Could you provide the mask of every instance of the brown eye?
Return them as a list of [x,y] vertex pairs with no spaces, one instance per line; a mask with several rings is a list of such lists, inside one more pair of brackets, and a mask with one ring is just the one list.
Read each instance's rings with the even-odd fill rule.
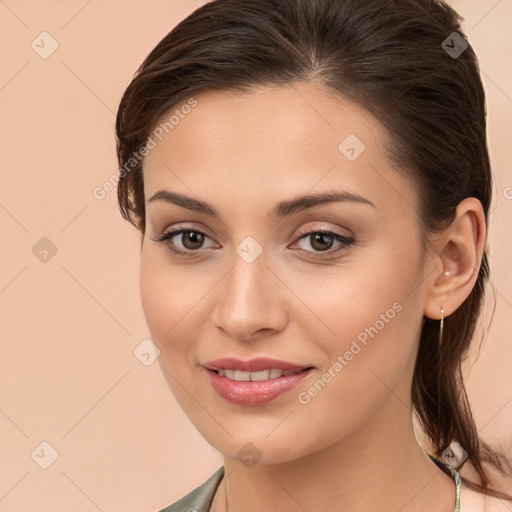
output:
[[[355,239],[350,237],[345,236],[333,231],[319,230],[305,233],[300,236],[297,243],[298,243],[301,250],[313,258],[332,257],[336,256],[339,252],[347,250],[351,244],[355,243]],[[334,250],[330,250],[336,242],[338,243],[338,247]],[[309,245],[313,250],[304,247],[305,245]],[[301,242],[308,242],[308,244],[299,244]]]
[[204,242],[205,236],[202,232],[188,230],[181,233],[181,242],[183,246],[187,249],[193,250],[201,248],[201,247]]
[[334,237],[330,235],[323,233],[315,233],[307,236],[311,237],[310,238],[312,247],[319,251],[323,251],[327,250],[331,248],[334,242]]
[[169,250],[179,255],[194,255],[194,253],[199,253],[203,247],[206,239],[211,239],[206,234],[198,230],[182,228],[161,234],[151,238],[152,241],[165,243]]

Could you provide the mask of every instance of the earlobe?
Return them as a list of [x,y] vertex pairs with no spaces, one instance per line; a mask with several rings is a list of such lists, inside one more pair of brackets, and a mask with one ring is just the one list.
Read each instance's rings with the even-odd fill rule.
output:
[[486,228],[484,212],[480,201],[475,198],[467,198],[458,205],[454,219],[433,244],[432,249],[434,256],[432,264],[434,268],[427,283],[428,291],[424,314],[429,318],[440,320],[442,316],[440,309],[444,309],[444,317],[450,316],[468,297],[476,282],[481,264],[486,236]]

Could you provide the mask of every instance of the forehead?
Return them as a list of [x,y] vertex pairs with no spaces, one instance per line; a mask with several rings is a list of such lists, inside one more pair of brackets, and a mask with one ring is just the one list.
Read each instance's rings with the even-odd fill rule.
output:
[[367,196],[378,206],[397,199],[410,208],[416,201],[413,186],[393,169],[386,150],[389,139],[384,128],[372,114],[356,103],[337,94],[322,86],[301,83],[282,87],[269,87],[255,89],[249,93],[221,92],[204,92],[194,97],[194,108],[184,108],[187,102],[177,105],[161,117],[157,125],[161,126],[173,116],[174,123],[169,123],[160,135],[161,140],[153,137],[157,145],[146,156],[144,164],[144,178],[146,199],[160,188],[169,188],[184,193],[210,197],[212,188],[223,191],[227,198],[236,194],[252,200],[260,195],[275,198],[335,187],[339,187]]

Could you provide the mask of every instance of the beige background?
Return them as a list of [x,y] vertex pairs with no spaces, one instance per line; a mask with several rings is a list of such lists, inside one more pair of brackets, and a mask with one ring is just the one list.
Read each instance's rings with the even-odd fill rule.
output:
[[[2,183],[0,194],[1,264],[0,269],[1,350],[0,387],[0,510],[8,512],[42,511],[154,511],[173,502],[209,477],[222,464],[222,457],[204,441],[178,407],[155,363],[145,367],[133,351],[149,335],[141,310],[138,286],[138,235],[118,214],[115,190],[100,201],[91,192],[116,172],[114,121],[121,94],[144,57],[171,28],[203,2],[191,0],[154,0],[142,2],[114,0],[26,1],[0,0],[2,50],[0,70],[1,145]],[[467,382],[479,429],[489,439],[501,438],[507,453],[512,454],[512,388],[510,384],[512,292],[512,146],[509,139],[512,129],[511,0],[456,0],[452,4],[466,17],[465,28],[480,60],[488,97],[490,149],[496,178],[493,219],[490,225],[491,258],[497,302],[493,323],[478,362],[472,366]],[[39,55],[52,47],[47,31],[58,44],[57,50],[45,59]],[[52,464],[52,449],[59,454]]]

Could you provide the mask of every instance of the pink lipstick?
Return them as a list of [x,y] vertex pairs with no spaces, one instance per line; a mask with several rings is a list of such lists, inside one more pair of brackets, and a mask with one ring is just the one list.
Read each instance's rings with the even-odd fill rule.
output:
[[202,364],[208,370],[208,375],[213,388],[221,397],[237,405],[263,405],[273,400],[282,394],[294,388],[306,378],[313,371],[313,366],[308,364],[302,365],[269,358],[258,358],[247,361],[231,358],[222,358]]

